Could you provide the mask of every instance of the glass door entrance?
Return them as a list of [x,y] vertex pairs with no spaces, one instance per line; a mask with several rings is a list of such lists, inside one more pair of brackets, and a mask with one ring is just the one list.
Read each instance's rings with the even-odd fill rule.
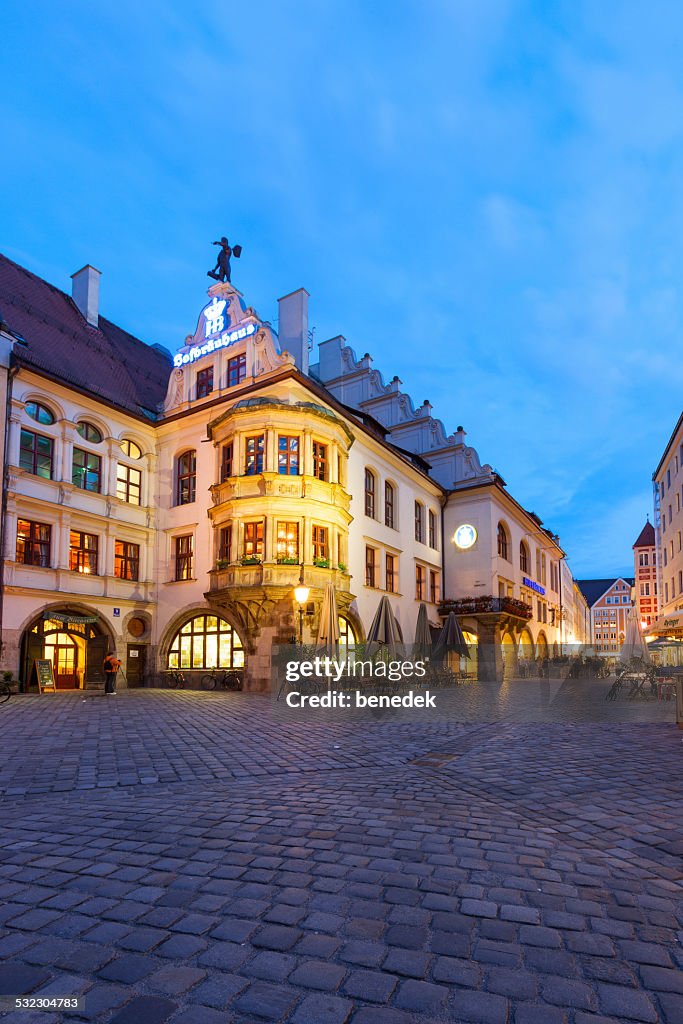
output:
[[75,640],[68,634],[59,632],[46,638],[45,649],[45,658],[51,660],[53,667],[56,688],[61,690],[79,687],[78,662],[78,647]]

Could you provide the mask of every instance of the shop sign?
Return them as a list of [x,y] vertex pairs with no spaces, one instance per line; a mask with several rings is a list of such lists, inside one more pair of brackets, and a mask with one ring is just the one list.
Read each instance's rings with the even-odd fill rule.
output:
[[525,586],[533,590],[542,596],[545,595],[546,591],[544,587],[525,576],[522,581]]
[[209,339],[206,344],[199,346],[193,346],[187,351],[177,353],[174,358],[174,366],[177,368],[195,361],[223,347],[228,347],[241,340],[254,334],[256,330],[256,324],[251,323],[228,332],[224,332],[218,337]]

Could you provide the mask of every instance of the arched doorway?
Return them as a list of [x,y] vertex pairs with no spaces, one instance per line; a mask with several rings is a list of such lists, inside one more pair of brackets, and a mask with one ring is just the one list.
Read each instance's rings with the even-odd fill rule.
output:
[[37,685],[34,670],[34,661],[41,659],[49,660],[52,664],[56,688],[62,690],[84,688],[89,682],[98,684],[104,681],[102,666],[107,651],[113,646],[98,615],[81,610],[77,612],[66,609],[51,609],[42,613],[28,625],[22,636],[21,655],[21,672],[22,688],[24,692]]
[[537,658],[542,660],[548,658],[548,642],[544,632],[542,630],[537,637]]
[[518,646],[519,668],[520,676],[525,677],[532,675],[532,670],[535,658],[535,649],[532,636],[529,630],[525,628],[521,631],[519,638]]
[[504,681],[514,678],[517,674],[517,648],[513,637],[510,632],[505,632],[502,638],[503,670],[503,677]]

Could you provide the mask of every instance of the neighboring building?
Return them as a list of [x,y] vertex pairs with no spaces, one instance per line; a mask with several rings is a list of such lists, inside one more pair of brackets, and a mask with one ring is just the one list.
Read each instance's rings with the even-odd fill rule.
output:
[[565,559],[561,564],[563,605],[562,612],[562,641],[563,647],[571,649],[578,645],[591,645],[591,623],[590,610],[583,594],[574,578]]
[[333,583],[339,608],[342,645],[363,639],[383,594],[389,595],[406,643],[412,643],[419,604],[425,601],[432,624],[453,607],[478,650],[480,675],[501,677],[503,654],[553,655],[580,630],[574,586],[559,539],[509,494],[502,479],[466,443],[462,427],[449,436],[427,402],[416,410],[396,377],[386,386],[368,355],[359,360],[340,337],[319,345],[320,361],[309,368],[308,295],[303,288],[279,300],[279,337],[230,284],[213,284],[194,330],[173,358],[161,346],[148,346],[99,315],[99,272],[88,266],[74,276],[71,298],[7,259],[0,259],[0,308],[8,323],[0,328],[8,393],[9,430],[5,479],[3,664],[28,681],[35,658],[52,660],[59,688],[100,682],[103,653],[114,648],[124,662],[129,685],[139,685],[171,667],[199,676],[211,666],[245,668],[248,688],[268,687],[272,644],[291,642],[298,630],[293,591],[302,569],[311,594],[304,618],[304,639],[314,639],[325,586]]
[[[683,610],[683,413],[675,427],[653,476],[654,509],[657,550],[657,573],[659,622],[655,622],[651,634],[668,635],[683,626],[683,615],[676,614]],[[665,626],[663,619],[669,620]]]
[[577,580],[577,584],[584,596],[587,604],[590,609],[591,643],[597,653],[603,655],[611,655],[619,653],[625,637],[628,617],[633,605],[632,598],[634,579],[620,577],[615,579]]
[[634,560],[635,595],[638,617],[642,628],[646,629],[656,620],[658,610],[656,537],[654,528],[648,519],[633,546]]

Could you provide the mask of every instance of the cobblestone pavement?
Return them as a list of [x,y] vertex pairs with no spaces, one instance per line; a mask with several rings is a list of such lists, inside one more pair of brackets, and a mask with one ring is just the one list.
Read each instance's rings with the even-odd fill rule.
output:
[[14,699],[0,709],[4,793],[0,809],[0,994],[85,995],[85,1010],[74,1014],[13,1012],[1,1019],[26,1024],[84,1020],[116,1024],[348,1024],[403,1024],[461,1022],[484,1024],[679,1024],[683,1019],[683,801],[681,732],[669,721],[565,723],[406,721],[367,718],[284,720],[274,715],[270,698],[253,695],[139,691],[108,698],[68,694]]

